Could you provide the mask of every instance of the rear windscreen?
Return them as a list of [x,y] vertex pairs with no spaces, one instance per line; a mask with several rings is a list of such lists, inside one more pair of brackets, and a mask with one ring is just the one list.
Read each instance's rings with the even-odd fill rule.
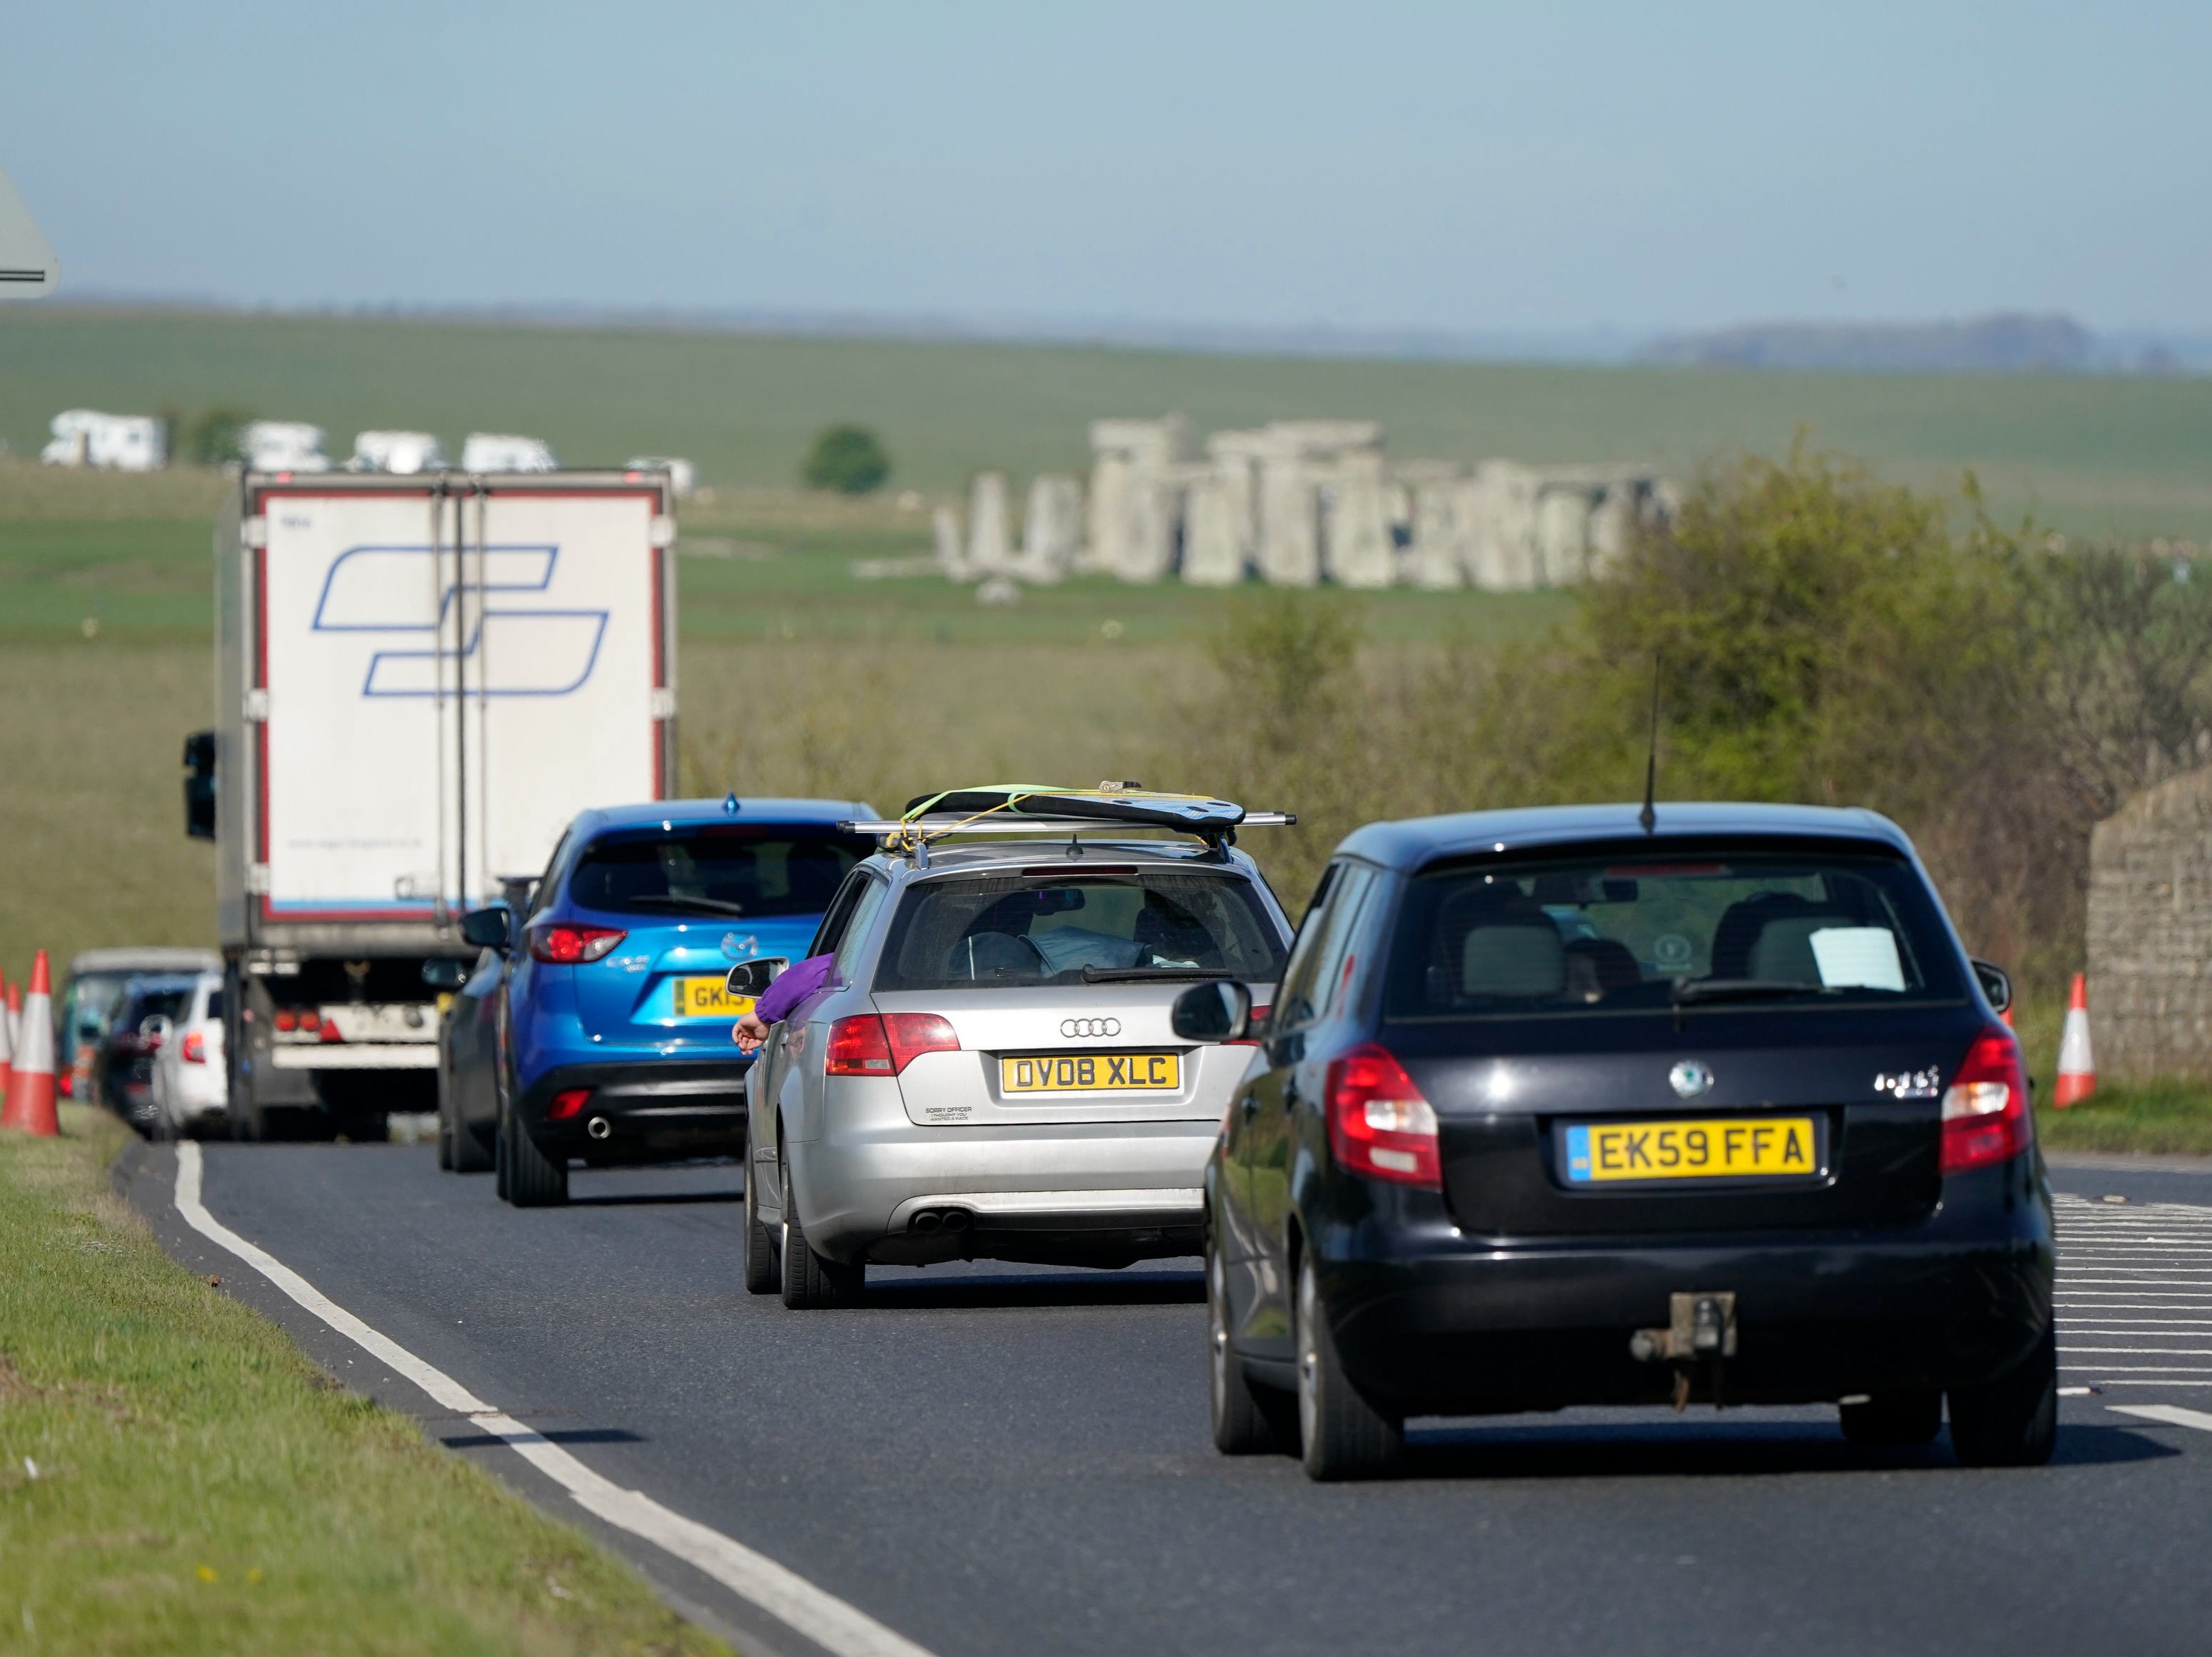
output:
[[908,888],[872,984],[877,991],[1097,981],[1101,974],[1118,979],[1218,973],[1248,980],[1273,981],[1279,976],[1284,947],[1251,882],[1240,876],[1133,870],[1129,873],[947,878],[921,882]]
[[850,868],[873,850],[872,840],[823,830],[759,825],[712,825],[605,835],[584,850],[568,882],[569,901],[591,911],[677,917],[687,914],[754,919],[817,915],[825,909]]
[[1876,1004],[1960,997],[1966,992],[1948,932],[1919,874],[1906,862],[1878,857],[1688,853],[1432,870],[1411,882],[1394,935],[1385,1000],[1386,1017],[1595,1012],[1698,1006]]

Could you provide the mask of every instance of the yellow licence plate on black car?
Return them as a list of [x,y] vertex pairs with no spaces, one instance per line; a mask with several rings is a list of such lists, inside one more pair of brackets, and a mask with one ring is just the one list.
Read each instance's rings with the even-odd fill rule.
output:
[[709,977],[684,977],[673,979],[674,1015],[679,1018],[701,1017],[728,1018],[732,1020],[755,1007],[754,998],[728,994],[724,976]]
[[1571,1124],[1562,1130],[1561,1145],[1565,1178],[1570,1184],[1711,1179],[1802,1179],[1820,1174],[1823,1161],[1814,1118],[1776,1117],[1772,1118]]
[[1171,1052],[1117,1052],[1110,1053],[1052,1055],[1000,1058],[1001,1091],[1005,1094],[1074,1092],[1170,1092],[1180,1088],[1180,1055]]

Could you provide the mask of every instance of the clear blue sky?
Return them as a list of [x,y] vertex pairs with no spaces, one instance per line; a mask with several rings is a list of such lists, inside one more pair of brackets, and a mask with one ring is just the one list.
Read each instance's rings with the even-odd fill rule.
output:
[[1923,318],[2014,308],[2071,312],[2094,325],[2212,332],[2212,5],[2195,4],[1341,4],[957,0],[811,3],[21,3],[0,21],[0,155],[80,290],[202,295],[242,302],[654,305],[1467,331],[1677,328],[1778,317]]

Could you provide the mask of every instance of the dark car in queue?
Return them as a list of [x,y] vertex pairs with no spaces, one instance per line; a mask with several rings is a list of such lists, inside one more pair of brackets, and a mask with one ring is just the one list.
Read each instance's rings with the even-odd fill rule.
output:
[[839,832],[838,821],[873,815],[862,801],[735,797],[663,801],[583,812],[571,823],[525,906],[492,905],[463,917],[463,935],[483,949],[476,962],[433,961],[425,978],[453,993],[440,1021],[440,1162],[456,1172],[496,1171],[499,1195],[520,1207],[564,1202],[570,1163],[633,1164],[742,1154],[746,1130],[743,1078],[751,1062],[734,1047],[732,1026],[750,1002],[726,993],[726,976],[733,961],[801,953],[850,868],[875,848],[868,838]]
[[[1856,1442],[1925,1444],[1948,1425],[1954,1453],[1968,1465],[2039,1465],[2053,1451],[2057,1389],[2052,1211],[2001,970],[1968,959],[1905,833],[1871,812],[1808,807],[1668,804],[1644,820],[1632,806],[1498,812],[1369,825],[1341,843],[1316,892],[1207,1173],[1207,1278],[1214,1441],[1228,1453],[1287,1448],[1319,1479],[1378,1475],[1399,1459],[1407,1418],[1652,1404],[1838,1404],[1843,1433]],[[1236,985],[1204,984],[1177,1003],[1180,1033],[1243,1038],[1249,1002]]]
[[143,1134],[154,1133],[161,1116],[153,1097],[154,1067],[167,1031],[188,1004],[198,983],[198,975],[163,973],[132,976],[119,987],[106,1014],[99,1063],[99,1092],[101,1101]]

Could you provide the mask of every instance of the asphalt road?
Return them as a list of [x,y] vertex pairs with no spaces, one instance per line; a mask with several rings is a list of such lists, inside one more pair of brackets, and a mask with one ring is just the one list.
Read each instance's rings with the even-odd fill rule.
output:
[[[738,1283],[739,1170],[724,1166],[575,1176],[568,1209],[514,1212],[495,1201],[489,1178],[441,1174],[427,1146],[209,1146],[204,1200],[216,1217],[301,1273],[331,1299],[605,1474],[769,1556],[937,1653],[1622,1654],[2201,1653],[2212,1648],[2212,1432],[2130,1416],[2115,1407],[2166,1404],[2212,1412],[2212,1173],[2065,1169],[2063,1353],[2069,1397],[2055,1465],[2027,1471],[1963,1471],[1943,1447],[1888,1453],[1846,1447],[1829,1411],[1589,1411],[1416,1427],[1408,1476],[1384,1485],[1314,1487],[1288,1459],[1221,1459],[1206,1437],[1200,1283],[1194,1261],[1103,1275],[984,1265],[872,1271],[870,1306],[797,1314]],[[510,1450],[449,1416],[177,1219],[172,1153],[149,1146],[124,1165],[128,1191],[177,1257],[277,1319],[345,1383],[424,1418],[425,1429],[630,1556],[679,1606],[760,1653],[811,1649],[705,1577],[585,1515]]]

